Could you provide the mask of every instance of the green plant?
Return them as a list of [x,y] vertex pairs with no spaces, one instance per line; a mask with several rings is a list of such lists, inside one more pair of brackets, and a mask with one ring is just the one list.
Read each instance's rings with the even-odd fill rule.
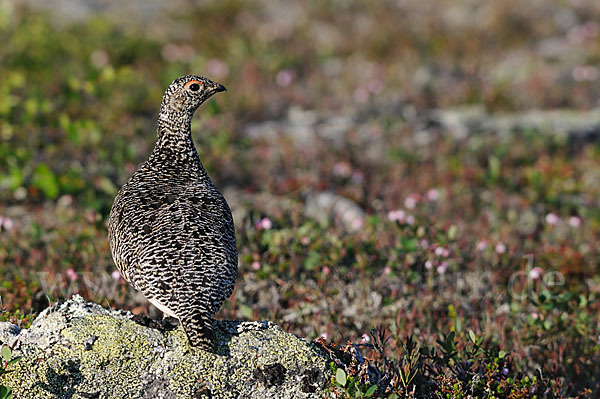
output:
[[377,385],[370,385],[361,383],[357,377],[347,375],[343,368],[337,368],[335,371],[335,375],[332,379],[332,390],[337,394],[342,394],[344,398],[352,399],[357,398],[369,398],[374,396],[378,387]]
[[[538,370],[535,375],[529,375],[516,371],[510,354],[483,336],[479,337],[470,329],[466,335],[457,336],[454,331],[441,335],[433,346],[418,341],[414,336],[409,336],[402,340],[398,350],[390,353],[386,348],[389,344],[390,338],[382,327],[378,327],[371,332],[372,344],[350,344],[337,348],[319,341],[334,361],[330,364],[332,376],[329,391],[332,397],[355,398],[375,397],[390,398],[407,398],[428,399],[433,397],[450,399],[474,397],[478,398],[505,399],[540,398],[539,394],[544,393],[542,397],[563,398],[571,397],[563,393],[564,388],[560,380],[543,374]],[[578,393],[578,397],[590,397],[591,390],[585,389]]]
[[[0,362],[0,377],[13,371],[8,369],[9,366],[17,362],[21,359],[21,355],[13,358],[13,348],[5,344],[0,350],[1,359]],[[11,388],[0,384],[0,399],[8,399],[12,397],[12,392]]]

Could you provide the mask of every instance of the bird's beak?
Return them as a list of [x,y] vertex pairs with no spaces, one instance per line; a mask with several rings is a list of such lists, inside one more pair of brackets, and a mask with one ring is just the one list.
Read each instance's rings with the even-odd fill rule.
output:
[[212,89],[213,92],[215,93],[220,92],[227,91],[226,87],[218,83],[214,83]]

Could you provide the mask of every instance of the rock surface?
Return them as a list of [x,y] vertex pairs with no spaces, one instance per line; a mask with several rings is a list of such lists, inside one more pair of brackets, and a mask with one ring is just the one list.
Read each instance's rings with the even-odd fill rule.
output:
[[526,132],[556,136],[565,138],[571,142],[588,141],[596,140],[600,135],[600,108],[584,111],[562,109],[552,110],[531,110],[520,113],[501,115],[488,114],[482,107],[473,106],[467,107],[432,111],[432,118],[459,139],[478,133],[494,133],[504,137],[513,134]]
[[329,222],[339,222],[347,231],[357,231],[361,229],[364,223],[365,213],[359,206],[349,199],[342,197],[331,192],[320,192],[309,195],[306,200],[305,215],[318,221],[326,226]]
[[14,355],[24,357],[9,368],[14,371],[0,377],[0,383],[12,387],[15,398],[281,398],[321,398],[329,377],[327,357],[313,344],[283,331],[272,322],[219,321],[217,331],[217,353],[213,354],[190,347],[180,326],[169,331],[144,326],[136,322],[132,313],[105,309],[95,303],[87,303],[77,294],[72,299],[44,310],[27,330],[8,323],[0,323],[0,341],[14,346]]

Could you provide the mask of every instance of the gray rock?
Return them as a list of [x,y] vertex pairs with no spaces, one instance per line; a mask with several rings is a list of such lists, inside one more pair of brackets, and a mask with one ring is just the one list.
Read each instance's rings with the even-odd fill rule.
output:
[[249,193],[231,186],[223,190],[224,195],[230,205],[236,225],[239,223],[250,222],[249,214],[256,211],[273,218],[280,218],[285,216],[296,210],[302,209],[304,204],[287,196],[280,196],[265,192],[261,192]]
[[49,2],[42,0],[18,0],[14,3],[21,5],[25,5],[32,8],[44,10],[50,14],[54,20],[61,22],[80,21],[86,21],[95,16],[103,15],[121,20],[125,20],[124,14],[131,21],[132,19],[137,22],[152,20],[156,19],[168,12],[180,9],[188,10],[190,8],[186,1],[181,0],[177,0],[169,2],[163,2],[159,0],[134,0],[126,2],[115,2],[108,0],[56,0]]
[[501,115],[489,114],[481,107],[464,107],[464,108],[437,110],[432,113],[433,120],[437,121],[441,126],[459,139],[478,133],[490,133],[497,134],[502,137],[507,137],[513,134],[523,132],[534,132],[566,139],[572,142],[598,139],[600,135],[600,108],[593,109],[588,111],[562,110],[531,110],[521,113]]
[[316,114],[312,111],[303,110],[297,107],[293,107],[288,110],[287,118],[283,120],[261,122],[249,125],[244,129],[244,134],[253,139],[263,139],[269,141],[275,141],[281,136],[289,138],[295,146],[302,147],[312,146],[316,137],[316,125],[318,121]]
[[[217,354],[191,348],[180,326],[170,332],[143,326],[132,320],[133,314],[123,311],[107,310],[96,304],[86,302],[77,294],[72,299],[43,311],[28,329],[21,329],[9,323],[0,323],[0,337],[4,342],[15,346],[14,355],[24,357],[10,367],[11,372],[0,377],[0,384],[11,387],[16,398],[185,398],[205,396],[215,398],[320,398],[330,376],[327,367],[328,359],[315,345],[286,332],[271,322],[217,321]],[[315,382],[315,372],[319,377]]]
[[311,194],[307,196],[305,211],[305,215],[318,221],[323,224],[327,224],[331,222],[340,223],[347,231],[355,231],[359,230],[363,227],[365,216],[365,212],[355,203],[349,199],[340,196],[330,192],[320,192]]

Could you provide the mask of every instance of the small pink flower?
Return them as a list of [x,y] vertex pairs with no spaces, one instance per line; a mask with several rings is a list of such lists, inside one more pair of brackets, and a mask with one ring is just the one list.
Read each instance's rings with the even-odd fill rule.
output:
[[164,45],[161,52],[162,54],[163,59],[170,62],[176,61],[178,58],[178,49],[176,45],[172,43],[171,43]]
[[133,174],[136,170],[136,165],[132,163],[128,163],[125,165],[125,169],[129,174]]
[[377,79],[373,79],[368,83],[367,88],[370,92],[376,94],[382,91],[384,87],[384,86],[381,80]]
[[435,254],[438,256],[442,256],[446,259],[449,255],[450,257],[450,251],[448,248],[442,247],[437,247],[435,250]]
[[428,240],[424,239],[422,239],[419,243],[420,247],[425,249],[428,248],[429,244]]
[[111,275],[112,279],[116,281],[121,280],[121,275],[119,271],[118,270],[114,270]]
[[362,172],[358,171],[355,171],[351,174],[351,178],[354,183],[359,184],[363,182],[364,180],[364,175]]
[[228,75],[229,71],[228,65],[222,61],[218,59],[210,59],[206,62],[205,69],[207,75],[216,78],[222,78]]
[[286,87],[290,85],[293,81],[295,77],[295,73],[293,70],[289,69],[284,69],[280,71],[279,71],[276,76],[276,83],[281,87]]
[[320,337],[321,338],[324,340],[328,340],[329,338],[329,336],[327,332],[325,332],[321,334]]
[[488,244],[487,240],[483,239],[484,240],[480,240],[476,245],[476,246],[479,251],[483,251],[487,248],[487,244]]
[[67,276],[72,282],[77,281],[78,277],[77,273],[75,272],[73,268],[68,268],[66,271]]
[[554,213],[548,213],[545,218],[546,223],[550,225],[556,225],[560,222],[560,218]]
[[427,270],[431,270],[433,266],[432,262],[429,260],[427,260],[424,265]]
[[332,173],[334,176],[343,177],[347,177],[351,175],[352,174],[352,170],[351,166],[348,162],[342,161],[343,162],[338,162],[333,165],[332,169]]
[[364,103],[368,101],[370,97],[370,93],[366,88],[360,87],[355,90],[353,95],[355,102],[360,103]]
[[579,82],[586,81],[593,81],[597,80],[600,75],[600,73],[596,67],[587,65],[581,65],[573,68],[571,75],[574,80]]
[[534,280],[536,280],[540,278],[542,276],[544,272],[542,268],[538,267],[534,267],[534,268],[530,270],[529,275],[530,278]]
[[364,220],[361,218],[357,218],[353,220],[352,219],[351,228],[353,230],[357,230],[361,229],[364,225]]
[[406,223],[410,225],[413,225],[415,223],[415,219],[414,215],[408,215],[406,218]]
[[448,267],[448,262],[444,261],[437,267],[437,272],[441,274],[443,274],[447,271]]
[[322,270],[322,271],[325,275],[329,275],[331,271],[329,267],[328,266],[324,266]]
[[567,39],[572,42],[577,44],[582,43],[587,40],[595,38],[599,35],[600,31],[600,27],[597,22],[593,21],[589,21],[583,24],[575,26],[570,29],[567,34]]
[[505,253],[507,249],[505,244],[501,242],[498,242],[495,247],[495,249],[496,253],[501,254]]
[[173,43],[169,43],[162,47],[162,57],[167,61],[171,62],[178,61],[182,61],[186,62],[191,60],[194,56],[194,50],[191,46],[187,45],[177,45]]
[[265,217],[258,221],[256,225],[259,230],[268,230],[272,228],[272,221],[267,217]]
[[439,191],[436,189],[431,189],[427,191],[426,196],[427,200],[432,201],[437,201],[439,198]]
[[64,207],[68,207],[72,205],[73,201],[73,196],[67,194],[62,196],[61,196],[58,201],[58,204]]
[[403,222],[405,217],[405,212],[402,210],[393,210],[389,212],[388,213],[388,218],[390,221],[394,221]]
[[569,225],[574,228],[578,228],[581,226],[581,222],[582,222],[581,218],[577,216],[571,216],[568,221]]
[[383,271],[385,275],[387,275],[391,274],[391,270],[392,271],[390,267],[388,266],[387,265],[384,269],[384,271]]
[[0,227],[2,227],[7,230],[11,230],[14,226],[13,220],[9,217],[4,217],[0,216]]
[[305,245],[305,246],[310,244],[310,238],[306,236],[303,236],[300,240],[301,244]]
[[251,268],[254,270],[258,270],[262,267],[261,266],[260,262],[256,261],[253,261],[251,265]]
[[536,312],[532,312],[531,315],[534,320],[537,320],[539,317],[538,313]]
[[413,193],[414,194],[411,194],[406,198],[404,202],[404,206],[408,209],[414,209],[420,198],[421,197],[417,194]]
[[438,256],[447,257],[450,255],[450,250],[444,247],[437,247],[435,250],[435,254]]
[[367,334],[363,334],[361,337],[361,343],[363,344],[368,343],[370,342],[370,338]]

